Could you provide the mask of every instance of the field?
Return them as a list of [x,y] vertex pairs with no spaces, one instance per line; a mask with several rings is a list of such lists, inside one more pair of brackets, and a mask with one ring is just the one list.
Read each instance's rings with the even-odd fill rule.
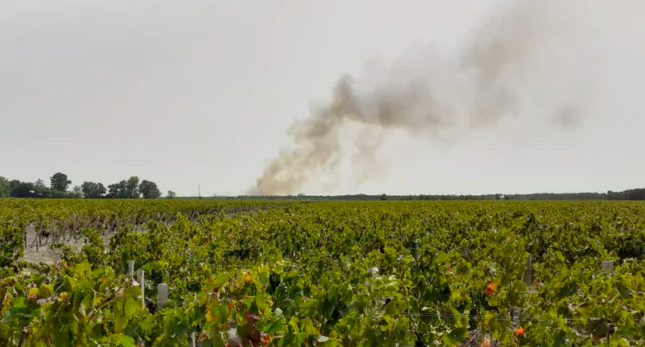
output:
[[[337,202],[273,201],[254,202],[95,200],[6,200],[0,200],[0,346],[16,347],[47,346],[310,346],[386,347],[439,346],[641,346],[645,344],[645,204],[628,202]],[[128,262],[134,261],[133,275]]]

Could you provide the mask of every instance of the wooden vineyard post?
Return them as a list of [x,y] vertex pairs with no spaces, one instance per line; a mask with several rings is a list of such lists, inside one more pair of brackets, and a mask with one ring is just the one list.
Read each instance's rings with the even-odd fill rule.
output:
[[196,336],[195,332],[192,332],[191,335],[192,345],[190,346],[195,347],[196,347]]
[[168,286],[166,283],[162,283],[157,286],[158,296],[157,298],[158,310],[161,310],[168,299]]
[[532,256],[533,255],[529,254],[527,259],[525,272],[523,277],[523,281],[529,286],[529,290],[532,286]]
[[[141,300],[142,308],[146,308],[145,289],[145,281],[144,270],[140,269],[136,271],[137,282],[138,282],[141,289]],[[139,341],[138,346],[145,346],[145,342],[140,340]],[[134,268],[134,261],[130,261],[129,264],[132,263],[132,268]]]
[[28,236],[27,238],[28,232],[28,226],[24,226],[26,227],[23,227],[24,239],[24,248],[23,248],[25,252],[27,251],[28,247]]
[[614,265],[613,261],[602,261],[601,265],[602,269],[609,272],[613,272],[614,270]]
[[128,276],[133,277],[134,275],[134,270],[135,262],[133,260],[129,260],[131,261],[128,261]]
[[462,257],[468,261],[470,261],[469,253],[469,249],[468,247],[464,247],[461,252]]
[[416,240],[415,241],[415,259],[417,259],[418,260],[420,255],[419,246],[418,242],[419,243],[418,239]]
[[141,297],[142,307],[146,307],[145,296],[145,281],[144,270],[141,270],[141,269],[137,271],[137,283],[138,281],[141,288]]

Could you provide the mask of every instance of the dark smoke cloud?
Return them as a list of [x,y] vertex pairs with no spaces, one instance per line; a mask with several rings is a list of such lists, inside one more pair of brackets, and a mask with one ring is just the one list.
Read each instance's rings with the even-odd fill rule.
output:
[[[287,130],[294,143],[291,148],[284,149],[266,167],[255,187],[247,193],[254,195],[278,195],[299,193],[309,180],[326,177],[325,189],[333,189],[340,181],[338,170],[342,159],[341,132],[349,124],[363,127],[354,138],[355,153],[351,162],[359,184],[367,180],[381,167],[375,158],[376,152],[392,130],[402,130],[413,136],[444,144],[448,144],[464,140],[475,131],[496,125],[504,118],[518,117],[531,103],[531,93],[547,90],[563,80],[553,81],[561,71],[557,70],[552,57],[568,45],[567,34],[577,14],[568,1],[528,0],[517,2],[505,8],[483,24],[472,38],[452,56],[431,48],[412,51],[385,73],[377,72],[379,81],[363,85],[351,76],[342,76],[334,86],[331,101],[327,104],[312,108],[310,116],[303,120],[297,120]],[[568,129],[582,122],[579,99],[560,97],[543,116],[547,124]]]

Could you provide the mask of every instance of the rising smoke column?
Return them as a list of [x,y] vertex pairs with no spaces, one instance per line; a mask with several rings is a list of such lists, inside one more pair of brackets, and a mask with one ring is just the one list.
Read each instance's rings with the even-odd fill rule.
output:
[[[553,87],[554,80],[545,80],[537,77],[550,69],[550,55],[567,46],[567,31],[576,15],[576,4],[584,6],[582,1],[525,0],[514,3],[485,22],[470,41],[458,50],[455,57],[433,49],[425,49],[408,53],[375,83],[363,86],[351,76],[341,76],[334,86],[331,101],[327,104],[313,108],[310,117],[295,121],[286,131],[293,140],[293,146],[282,150],[265,168],[255,187],[247,193],[254,195],[281,195],[299,193],[311,177],[336,177],[328,189],[338,180],[338,169],[342,156],[340,131],[349,124],[360,125],[362,129],[354,139],[356,153],[353,158],[352,165],[359,183],[369,179],[372,172],[379,170],[375,154],[391,130],[403,130],[416,137],[448,144],[464,140],[475,131],[497,124],[502,118],[519,116],[527,105],[527,95],[536,90],[546,90]],[[579,104],[564,97],[554,103],[549,114],[544,116],[546,122],[556,127],[568,127],[578,123],[580,116]]]

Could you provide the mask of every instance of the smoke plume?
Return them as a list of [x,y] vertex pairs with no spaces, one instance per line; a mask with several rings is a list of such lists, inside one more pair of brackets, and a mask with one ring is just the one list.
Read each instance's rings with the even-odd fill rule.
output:
[[369,83],[344,75],[335,83],[330,103],[313,107],[308,118],[296,121],[286,130],[293,141],[293,147],[282,150],[265,168],[255,187],[247,193],[255,195],[278,195],[299,193],[310,179],[331,178],[326,187],[332,189],[340,180],[338,171],[343,152],[341,144],[341,130],[350,124],[362,127],[354,139],[355,153],[351,162],[359,183],[367,180],[380,169],[374,155],[392,130],[402,130],[415,137],[447,144],[465,140],[476,131],[499,124],[502,119],[512,120],[528,112],[539,112],[544,123],[552,127],[567,128],[578,125],[582,120],[583,98],[579,97],[588,83],[579,81],[571,82],[561,76],[570,67],[557,61],[558,54],[570,46],[576,28],[578,9],[585,4],[581,1],[524,0],[517,1],[483,23],[475,35],[453,54],[446,54],[434,48],[420,48],[406,53],[403,58],[386,71],[374,71],[368,77]]

